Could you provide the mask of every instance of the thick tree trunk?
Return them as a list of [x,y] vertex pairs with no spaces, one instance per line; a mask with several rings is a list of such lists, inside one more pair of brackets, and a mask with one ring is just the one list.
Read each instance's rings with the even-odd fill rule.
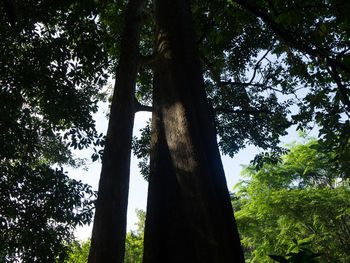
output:
[[238,234],[234,219],[228,191],[216,140],[216,136],[205,94],[198,54],[195,43],[194,32],[188,0],[156,0],[156,21],[157,25],[156,44],[156,51],[159,57],[155,65],[154,84],[154,94],[151,147],[151,170],[149,184],[144,253],[144,263],[173,262],[211,262],[244,262]]
[[118,67],[108,129],[103,157],[101,175],[99,185],[98,196],[94,221],[89,258],[88,263],[123,263],[125,242],[127,209],[129,182],[131,143],[135,110],[134,98],[135,86],[137,76],[139,55],[139,36],[141,20],[141,14],[145,0],[130,0],[125,13],[124,26],[120,52],[121,54]]

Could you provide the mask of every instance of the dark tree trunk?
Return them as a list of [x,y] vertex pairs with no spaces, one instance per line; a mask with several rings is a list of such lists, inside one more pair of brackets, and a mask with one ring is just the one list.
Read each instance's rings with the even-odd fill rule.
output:
[[137,75],[139,55],[139,36],[141,20],[141,14],[145,0],[130,0],[125,13],[124,26],[120,52],[121,54],[118,67],[108,129],[103,157],[101,175],[99,185],[98,196],[94,221],[89,259],[88,263],[123,263],[125,242],[127,209],[129,182],[131,143],[135,110],[134,98],[135,86]]
[[197,49],[195,43],[194,30],[188,0],[156,0],[156,51],[159,58],[155,64],[153,103],[154,107],[152,125],[151,152],[151,170],[149,184],[144,253],[144,263],[173,262],[209,263],[218,262],[244,262],[244,259],[234,218],[220,156],[217,145],[215,132],[206,97]]

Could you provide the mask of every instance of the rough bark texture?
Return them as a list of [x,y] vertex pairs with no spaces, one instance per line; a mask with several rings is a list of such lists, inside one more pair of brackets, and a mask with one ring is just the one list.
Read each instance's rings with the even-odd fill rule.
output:
[[127,206],[128,198],[131,143],[135,111],[134,94],[138,67],[139,51],[139,35],[141,20],[141,13],[145,0],[130,0],[127,7],[125,15],[123,35],[121,43],[121,54],[118,67],[108,129],[103,157],[101,175],[99,185],[98,196],[94,221],[89,259],[88,263],[123,263],[125,242]]
[[206,98],[198,54],[195,43],[194,33],[188,1],[184,0],[157,0],[156,5],[156,21],[157,25],[156,48],[158,59],[155,65],[153,103],[154,108],[153,113],[151,147],[151,162],[145,235],[144,263],[173,262],[211,262],[244,262],[244,259],[234,218],[220,156],[217,145],[215,131]]

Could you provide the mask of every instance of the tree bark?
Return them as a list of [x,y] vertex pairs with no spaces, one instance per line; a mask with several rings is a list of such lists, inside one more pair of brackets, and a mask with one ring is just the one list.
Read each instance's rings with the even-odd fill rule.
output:
[[139,51],[139,37],[142,11],[145,0],[130,0],[127,6],[125,13],[123,34],[121,42],[119,63],[117,70],[116,79],[106,140],[102,163],[102,168],[100,180],[92,235],[90,252],[88,262],[91,263],[119,263],[123,262],[124,256],[127,208],[129,184],[131,144],[135,110],[134,94],[138,69]]
[[158,59],[155,63],[154,81],[151,150],[151,159],[146,224],[144,246],[144,263],[173,262],[211,262],[244,262],[236,225],[234,219],[225,177],[217,144],[215,131],[207,102],[198,54],[196,47],[193,25],[188,0],[156,0],[156,50]]

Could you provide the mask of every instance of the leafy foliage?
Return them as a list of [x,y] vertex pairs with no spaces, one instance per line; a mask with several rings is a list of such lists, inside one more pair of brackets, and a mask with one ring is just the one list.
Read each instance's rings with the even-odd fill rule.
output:
[[330,152],[326,153],[313,149],[318,145],[315,140],[302,145],[290,145],[290,153],[282,157],[282,161],[276,164],[265,163],[258,172],[253,166],[246,167],[243,174],[248,180],[242,181],[236,186],[237,194],[233,204],[236,219],[249,262],[273,262],[268,258],[268,254],[283,255],[287,250],[295,248],[294,239],[303,242],[309,242],[309,249],[321,253],[320,262],[349,262],[349,230],[350,222],[349,213],[350,205],[348,197],[350,193],[349,182],[343,178],[342,171],[337,169],[330,160],[335,153]]
[[89,186],[69,178],[62,169],[63,165],[79,166],[83,160],[73,158],[71,150],[103,145],[103,136],[96,131],[92,114],[97,111],[97,103],[102,97],[100,89],[105,84],[107,76],[104,71],[107,67],[108,57],[103,45],[105,35],[96,19],[96,1],[74,1],[42,1],[3,1],[0,5],[1,18],[0,29],[1,34],[0,55],[1,86],[0,95],[0,218],[1,222],[0,251],[8,262],[19,260],[23,262],[46,262],[63,261],[68,248],[63,244],[72,240],[72,232],[77,225],[91,222],[94,193]]
[[66,263],[87,263],[88,261],[89,252],[90,248],[90,240],[86,240],[88,241],[74,241],[70,246],[70,251],[68,255],[68,259],[67,259]]
[[[135,231],[128,232],[126,236],[125,247],[125,252],[124,263],[142,263],[143,255],[143,239],[146,215],[145,211],[136,209],[136,213],[139,221],[137,223],[138,229]],[[89,253],[90,245],[90,240],[83,242],[74,241],[69,247],[70,251],[66,263],[87,263]]]
[[124,262],[127,263],[142,263],[143,257],[144,232],[146,215],[145,211],[141,210],[136,210],[136,214],[137,214],[139,220],[137,224],[138,228],[136,231],[132,231],[128,233],[127,233],[126,237],[125,250],[125,255]]
[[[234,1],[209,1],[197,0],[192,2],[192,6],[207,94],[212,106],[212,116],[216,126],[221,152],[232,156],[248,144],[253,144],[267,151],[272,148],[273,154],[255,159],[269,159],[270,167],[266,164],[259,172],[249,168],[251,174],[263,175],[279,187],[282,199],[284,188],[306,200],[311,196],[327,203],[338,195],[342,196],[341,187],[334,189],[330,188],[338,178],[345,180],[349,177],[350,143],[349,101],[350,67],[349,50],[350,22],[348,14],[350,7],[347,0],[315,1],[240,0]],[[101,151],[97,148],[104,145],[103,135],[96,132],[92,115],[97,109],[97,102],[103,98],[101,87],[106,83],[107,73],[113,73],[118,62],[120,40],[122,29],[122,14],[126,1],[96,1],[92,0],[76,1],[12,1],[4,0],[0,5],[0,34],[1,38],[0,49],[0,138],[1,200],[29,204],[10,212],[5,203],[0,202],[5,220],[1,227],[21,221],[22,212],[29,213],[31,207],[41,215],[44,222],[53,211],[66,211],[65,223],[53,215],[54,220],[63,224],[89,221],[90,214],[87,203],[76,198],[84,192],[89,196],[93,195],[86,185],[68,179],[60,169],[53,169],[54,164],[60,167],[65,164],[76,166],[82,161],[72,157],[71,149],[94,148],[93,160],[97,160]],[[283,160],[283,170],[278,160],[283,151],[279,146],[279,139],[293,123],[301,129],[309,129],[316,124],[320,128],[319,143],[311,145],[319,157],[310,154],[303,160],[289,156],[290,160]],[[154,40],[154,16],[150,0],[145,9],[140,48],[142,55],[152,55]],[[136,97],[141,103],[150,104],[152,99],[152,65],[144,65],[139,72]],[[147,179],[150,130],[148,125],[143,131],[140,138],[134,140],[133,147],[137,156],[143,159],[139,166],[143,175]],[[43,203],[47,202],[47,193],[54,193],[57,187],[69,192],[61,195],[76,201],[69,202],[70,208],[61,206],[61,199],[52,199],[58,203],[48,205],[54,210],[44,214],[37,206],[35,198],[43,198]],[[52,238],[52,249],[46,249],[52,258],[65,250],[62,246],[56,247]],[[71,213],[76,207],[86,207],[80,219]],[[18,243],[15,253],[26,253],[26,245]],[[267,176],[268,168],[279,175],[273,179]],[[35,232],[36,226],[31,220],[26,229]],[[67,231],[59,240],[69,239]],[[301,192],[297,191],[293,184],[298,184]],[[21,235],[12,231],[10,236]],[[34,182],[44,186],[41,190]]]
[[140,168],[140,172],[146,181],[148,181],[150,171],[149,168],[150,147],[151,131],[151,124],[149,121],[146,126],[140,130],[141,133],[139,138],[135,136],[133,137],[132,144],[133,153],[135,154],[138,159],[142,159],[139,161],[138,166]]
[[[301,130],[311,129],[316,125],[320,127],[319,140],[328,148],[332,148],[337,154],[333,160],[341,162],[349,158],[349,119],[349,69],[347,65],[349,50],[348,36],[350,27],[348,18],[344,14],[345,10],[350,10],[349,3],[343,0],[306,2],[302,1],[283,2],[279,1],[192,1],[192,8],[197,35],[200,58],[202,62],[207,94],[212,106],[213,119],[217,128],[219,143],[222,153],[232,156],[249,143],[266,150],[271,150],[276,153],[276,159],[282,150],[279,145],[279,137],[286,134],[286,129],[293,124]],[[140,78],[138,85],[150,88],[150,78]],[[136,95],[141,99],[149,100],[149,93],[142,92]],[[148,168],[144,159],[140,165],[144,171]],[[147,136],[139,139],[138,143],[145,142]],[[145,151],[150,146],[144,145]]]
[[[208,95],[212,103],[214,118],[220,140],[219,144],[223,153],[233,156],[240,149],[244,148],[246,144],[253,144],[264,149],[277,147],[280,135],[284,135],[286,130],[291,124],[287,119],[289,101],[282,102],[278,101],[274,90],[269,89],[272,77],[279,73],[272,72],[270,63],[266,63],[266,57],[274,46],[276,41],[270,29],[263,26],[259,20],[239,8],[234,8],[225,1],[218,3],[197,1],[199,6],[194,9],[194,19],[197,27],[199,48],[204,70],[205,82]],[[264,71],[268,71],[267,77]]]
[[[256,83],[262,76],[255,72],[262,72],[263,68],[269,68],[264,59],[266,51],[271,49],[275,42],[270,29],[262,26],[260,21],[238,8],[233,9],[230,4],[224,1],[192,1],[192,7],[195,25],[198,35],[198,44],[204,72],[206,91],[212,105],[212,113],[219,137],[219,145],[223,153],[232,156],[248,144],[253,144],[266,150],[271,148],[278,149],[279,137],[286,134],[286,129],[292,124],[288,119],[290,100],[278,101],[275,90],[269,88],[272,76],[279,73],[271,72],[263,83]],[[134,140],[133,149],[138,156],[141,152],[139,147],[143,147],[140,165],[143,176],[147,175],[149,142],[145,142],[150,136],[144,133],[150,130],[146,127],[140,138]],[[150,78],[140,74],[138,85],[143,91],[136,94],[138,99],[149,103],[150,93],[145,92],[145,88],[151,89]],[[255,77],[250,76],[254,73]]]
[[91,222],[93,212],[92,210],[95,193],[86,185],[71,179],[65,174],[62,169],[53,169],[45,164],[34,164],[30,166],[17,163],[2,163],[0,170],[0,224],[1,228],[0,235],[0,248],[1,254],[5,255],[6,262],[16,262],[17,258],[24,262],[53,262],[57,259],[63,260],[66,257],[67,247],[63,244],[73,239],[72,232],[77,225],[82,225]]
[[262,26],[270,29],[276,42],[270,53],[276,56],[276,60],[263,70],[263,74],[270,77],[264,78],[274,90],[278,90],[285,94],[294,94],[297,98],[296,103],[299,113],[293,114],[292,119],[299,129],[310,129],[316,124],[320,127],[319,134],[319,140],[337,153],[335,160],[348,158],[348,150],[343,147],[349,143],[349,128],[350,94],[349,90],[350,70],[348,63],[349,49],[349,36],[350,28],[349,19],[344,16],[350,9],[349,2],[341,0],[329,1],[316,1],[312,2],[306,1],[244,1],[230,1],[233,8],[242,8],[260,21]]
[[317,263],[319,262],[316,258],[320,257],[321,254],[317,254],[308,249],[307,246],[310,242],[299,243],[295,240],[294,239],[295,245],[290,248],[286,257],[275,255],[269,255],[269,257],[278,262],[283,263]]

